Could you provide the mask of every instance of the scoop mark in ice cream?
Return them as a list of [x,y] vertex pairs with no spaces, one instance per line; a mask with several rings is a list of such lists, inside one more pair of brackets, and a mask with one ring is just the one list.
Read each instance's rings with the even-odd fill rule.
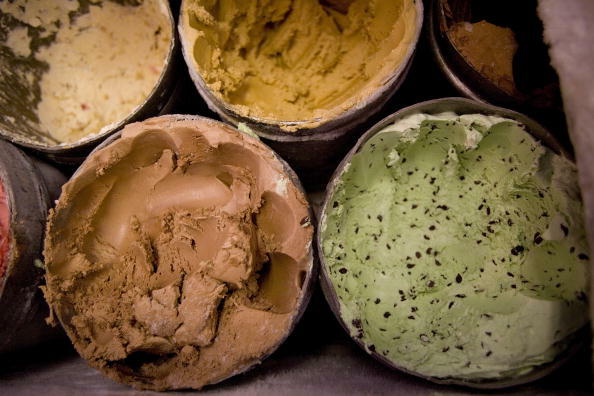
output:
[[233,107],[240,114],[280,121],[327,119],[359,103],[380,87],[398,69],[409,50],[416,31],[416,9],[413,0],[381,0],[370,2],[366,0],[286,0],[261,2],[240,0],[222,1],[186,0],[182,15],[184,26],[182,32],[194,50],[190,53],[200,74],[208,86],[219,98]]
[[[273,350],[287,335],[303,297],[303,282],[312,265],[310,250],[312,226],[299,224],[308,214],[308,203],[287,176],[279,160],[258,141],[219,123],[202,120],[179,120],[164,118],[129,125],[119,140],[92,155],[64,188],[55,212],[50,217],[45,249],[47,269],[47,298],[80,354],[93,365],[115,379],[141,388],[162,389],[197,388],[222,380],[256,363]],[[283,184],[282,193],[277,193],[279,183]]]
[[457,115],[446,113],[433,116],[418,114],[403,119],[379,132],[364,144],[341,173],[329,199],[321,231],[322,246],[327,272],[340,306],[340,315],[354,337],[395,365],[424,376],[472,381],[512,378],[529,372],[539,365],[553,361],[573,339],[573,335],[588,321],[586,297],[588,278],[587,245],[585,236],[575,167],[567,160],[542,146],[515,121],[480,115]]

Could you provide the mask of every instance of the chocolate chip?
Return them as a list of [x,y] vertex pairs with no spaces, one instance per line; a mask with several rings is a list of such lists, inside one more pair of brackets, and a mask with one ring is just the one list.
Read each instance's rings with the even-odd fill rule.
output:
[[560,228],[561,228],[565,236],[568,236],[569,231],[567,226],[563,225],[565,224],[560,224]]
[[519,255],[521,253],[524,251],[524,247],[521,245],[517,245],[517,246],[511,249],[511,254],[515,256]]

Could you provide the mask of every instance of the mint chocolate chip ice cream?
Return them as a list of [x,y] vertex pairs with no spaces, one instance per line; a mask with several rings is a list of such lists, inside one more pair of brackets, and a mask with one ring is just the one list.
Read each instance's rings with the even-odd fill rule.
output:
[[321,223],[321,243],[326,273],[337,299],[341,319],[355,339],[396,366],[425,377],[476,383],[517,378],[555,360],[575,338],[575,333],[587,323],[588,250],[582,219],[582,208],[574,164],[546,148],[525,131],[524,126],[511,119],[475,114],[442,113],[438,115],[414,114],[386,127],[367,141],[345,166],[329,196]]

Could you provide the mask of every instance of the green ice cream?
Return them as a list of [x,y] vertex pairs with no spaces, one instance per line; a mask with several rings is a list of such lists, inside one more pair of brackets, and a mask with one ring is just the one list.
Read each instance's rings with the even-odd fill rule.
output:
[[424,376],[475,382],[509,379],[528,373],[540,365],[554,360],[574,339],[575,332],[587,323],[588,248],[584,232],[581,203],[574,164],[542,146],[515,121],[477,114],[458,116],[451,112],[432,116],[419,114],[403,119],[379,132],[365,143],[339,176],[322,218],[321,237],[326,272],[338,298],[340,315],[353,336],[361,341],[368,350],[383,356],[397,366]]

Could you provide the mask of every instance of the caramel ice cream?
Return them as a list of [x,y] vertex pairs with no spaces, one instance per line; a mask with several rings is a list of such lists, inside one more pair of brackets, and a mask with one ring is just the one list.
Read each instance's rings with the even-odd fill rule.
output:
[[479,72],[503,90],[512,95],[516,93],[516,88],[513,73],[513,59],[518,49],[518,45],[513,31],[509,28],[497,26],[483,20],[477,23],[461,22],[453,25],[447,33],[451,41],[463,57]]
[[224,379],[252,366],[274,350],[287,336],[305,305],[313,263],[311,245],[313,231],[307,201],[272,151],[255,139],[220,123],[201,118],[168,116],[128,125],[120,139],[91,155],[64,188],[58,204],[49,221],[44,254],[47,268],[46,298],[80,354],[94,367],[116,380],[141,388],[158,390],[201,387]]
[[186,58],[191,67],[197,70],[209,89],[222,101],[240,115],[279,121],[309,121],[312,127],[360,104],[382,86],[395,74],[411,51],[418,32],[416,6],[414,0],[337,0],[329,1],[307,0],[289,0],[260,2],[239,0],[225,1],[185,0],[182,6],[180,32],[186,46]]
[[25,76],[31,91],[35,93],[35,109],[40,129],[57,143],[73,143],[92,135],[96,135],[129,117],[137,108],[144,103],[157,84],[165,68],[172,43],[172,28],[167,3],[163,0],[140,0],[123,4],[113,1],[92,2],[29,0],[14,0],[0,3],[0,10],[7,20],[19,25],[10,31],[4,43],[17,59],[17,64],[45,64],[44,73],[40,76],[32,72]]

